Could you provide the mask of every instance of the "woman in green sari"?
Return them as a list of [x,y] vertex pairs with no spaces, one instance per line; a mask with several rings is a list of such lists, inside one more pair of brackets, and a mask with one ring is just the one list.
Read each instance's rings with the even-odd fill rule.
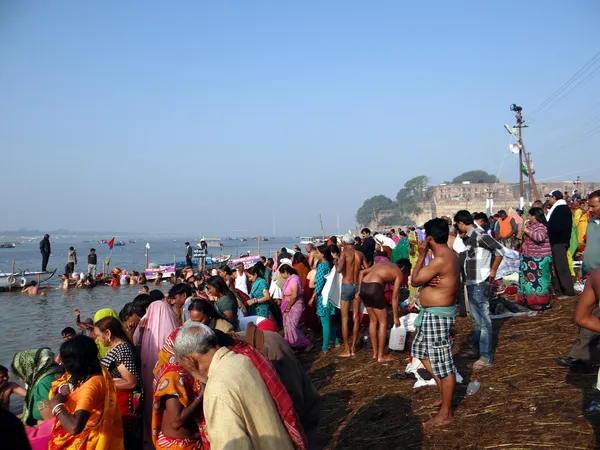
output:
[[63,368],[56,363],[54,354],[48,347],[35,350],[27,350],[19,352],[14,356],[12,363],[12,370],[27,386],[27,390],[23,406],[22,421],[26,426],[35,426],[40,421],[46,420],[52,417],[51,411],[48,407],[49,394],[52,382],[63,373]]

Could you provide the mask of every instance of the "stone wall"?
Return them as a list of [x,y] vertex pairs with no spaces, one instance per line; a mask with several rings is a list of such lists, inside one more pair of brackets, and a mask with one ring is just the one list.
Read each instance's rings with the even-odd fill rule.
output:
[[[492,191],[493,205],[493,211],[496,212],[503,209],[507,210],[512,207],[516,209],[519,205],[519,185],[512,183],[498,183],[496,184],[451,184],[435,186],[431,192],[430,200],[421,204],[422,213],[413,217],[414,222],[419,226],[434,217],[448,216],[452,218],[458,210],[465,209],[471,212],[486,212],[486,201]],[[544,183],[536,183],[540,197],[544,202],[544,195],[554,190],[567,191],[570,195],[575,188],[584,195],[591,190],[600,189],[600,182],[580,182],[578,186],[572,181]],[[407,224],[399,224],[387,227],[379,227],[376,222],[369,223],[369,228],[376,230],[382,228],[405,228]],[[390,215],[392,211],[381,211],[378,215],[379,220]],[[525,184],[525,194],[527,198],[528,186]],[[530,204],[526,199],[525,205]]]

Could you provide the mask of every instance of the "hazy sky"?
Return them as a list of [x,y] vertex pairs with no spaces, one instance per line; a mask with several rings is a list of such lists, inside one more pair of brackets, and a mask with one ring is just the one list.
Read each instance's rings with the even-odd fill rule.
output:
[[[402,1],[176,1],[35,1],[5,0],[0,3],[0,192],[4,193],[0,229],[16,228],[143,231],[197,231],[199,235],[226,235],[232,230],[247,230],[248,234],[272,234],[275,215],[278,235],[318,233],[320,212],[327,232],[335,232],[338,213],[342,231],[354,226],[354,214],[365,198],[380,193],[393,197],[406,180],[424,173],[436,184],[473,168],[498,173],[503,181],[517,180],[517,157],[504,155],[510,139],[502,124],[515,122],[508,105],[518,102],[527,116],[600,51],[600,5],[596,0],[503,2],[461,1],[406,2]],[[533,153],[538,178],[562,181],[577,177],[599,180],[600,104],[600,58],[576,82],[583,81],[574,91],[564,90],[535,115],[525,134],[527,149]]]

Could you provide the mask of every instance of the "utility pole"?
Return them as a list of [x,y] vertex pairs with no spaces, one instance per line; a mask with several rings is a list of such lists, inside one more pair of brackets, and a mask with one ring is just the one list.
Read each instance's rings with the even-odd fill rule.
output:
[[522,129],[529,126],[524,123],[522,112],[522,107],[512,103],[510,110],[516,113],[516,128],[518,128],[519,155],[520,195],[520,208],[524,209],[524,200],[523,157],[525,157],[525,165],[527,169],[530,184],[536,199],[539,199],[539,194],[536,186],[530,161],[530,154],[525,151],[522,135]]
[[522,133],[522,126],[523,128],[522,119],[522,108],[519,107],[516,114],[518,130],[520,148],[519,146],[519,168],[520,196],[519,203],[520,209],[524,209],[524,190],[523,165],[523,156]]
[[532,174],[529,169],[531,161],[531,153],[527,151],[527,157],[528,165],[527,163],[529,175],[528,192],[528,198],[531,204],[534,200],[532,196],[532,187],[531,178]]

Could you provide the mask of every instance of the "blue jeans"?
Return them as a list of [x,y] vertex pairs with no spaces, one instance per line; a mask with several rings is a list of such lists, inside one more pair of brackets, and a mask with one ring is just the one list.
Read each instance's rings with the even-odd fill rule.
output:
[[470,314],[474,325],[473,344],[473,348],[474,352],[479,353],[480,360],[490,364],[493,363],[492,343],[493,331],[489,311],[489,301],[491,285],[487,282],[483,282],[475,285],[467,285],[467,290]]

